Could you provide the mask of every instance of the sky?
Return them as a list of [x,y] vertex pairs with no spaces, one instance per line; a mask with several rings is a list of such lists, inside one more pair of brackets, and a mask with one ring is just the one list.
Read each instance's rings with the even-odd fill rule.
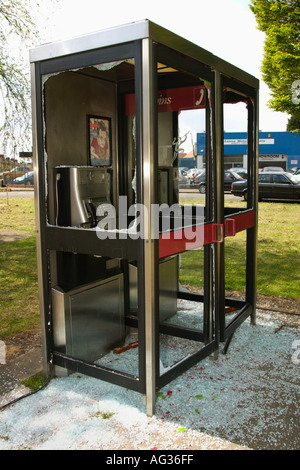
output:
[[[266,106],[270,97],[268,88],[261,79],[261,74],[260,70],[263,57],[264,33],[258,30],[255,18],[249,7],[249,0],[186,0],[181,3],[170,0],[152,0],[148,2],[133,0],[111,0],[104,2],[97,0],[43,0],[40,5],[47,5],[47,11],[43,10],[39,21],[41,25],[40,29],[43,33],[43,42],[50,42],[83,35],[87,33],[145,19],[148,19],[194,43],[260,79],[259,128],[263,131],[285,131],[288,118],[286,114],[272,111]],[[234,123],[236,127],[225,131],[238,130],[238,123]]]

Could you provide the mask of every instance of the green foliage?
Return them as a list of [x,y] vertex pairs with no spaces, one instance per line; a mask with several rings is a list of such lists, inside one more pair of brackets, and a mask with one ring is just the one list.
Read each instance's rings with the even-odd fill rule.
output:
[[109,412],[104,412],[103,414],[102,412],[102,417],[103,419],[107,419],[111,418],[114,414],[115,413]]
[[293,117],[292,115],[287,124],[287,128],[286,130],[290,132],[300,132],[300,115],[294,115]]
[[95,415],[96,418],[101,417],[103,419],[109,419],[115,414],[111,412],[97,412]]
[[254,13],[259,29],[266,33],[264,49],[264,56],[262,66],[262,73],[265,83],[269,86],[271,93],[271,98],[269,102],[269,106],[276,111],[287,112],[292,118],[289,123],[289,130],[299,130],[300,110],[299,103],[292,99],[293,91],[293,83],[300,78],[300,0],[252,0],[250,6],[251,11]]
[[42,387],[45,383],[45,381],[44,377],[42,373],[39,373],[31,377],[25,379],[21,381],[21,384],[33,391],[37,390]]

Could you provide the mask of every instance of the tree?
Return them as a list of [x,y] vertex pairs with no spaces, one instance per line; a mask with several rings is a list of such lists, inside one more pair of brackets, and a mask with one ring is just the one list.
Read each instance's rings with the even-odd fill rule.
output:
[[258,29],[266,33],[264,48],[264,55],[262,65],[262,75],[263,79],[270,89],[271,94],[271,98],[268,104],[270,108],[276,111],[286,112],[290,115],[287,130],[300,132],[300,89],[299,81],[300,77],[300,0],[251,0],[250,8],[256,18]]
[[0,0],[0,142],[2,147],[2,151],[9,149],[12,154],[15,154],[17,150],[25,150],[21,146],[28,145],[31,140],[31,121],[30,98],[30,82],[28,56],[24,59],[21,51],[27,46],[31,45],[37,37],[37,32],[36,27],[29,12],[30,4],[28,0]]

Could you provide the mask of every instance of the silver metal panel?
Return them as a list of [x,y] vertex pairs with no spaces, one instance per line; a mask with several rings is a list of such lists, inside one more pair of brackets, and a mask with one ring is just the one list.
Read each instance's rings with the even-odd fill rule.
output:
[[144,290],[145,296],[144,300],[145,310],[145,342],[146,376],[146,410],[148,415],[152,417],[155,407],[156,391],[155,376],[156,378],[155,345],[155,255],[154,237],[151,232],[154,225],[151,218],[151,207],[156,202],[154,198],[155,193],[154,188],[154,131],[153,86],[153,77],[154,71],[152,67],[153,59],[152,42],[145,38],[142,42],[142,65],[143,113],[142,117],[143,127],[143,189],[143,202],[146,208],[144,226],[148,231],[148,236],[145,237],[144,244]]
[[139,21],[120,26],[114,27],[99,31],[95,31],[85,35],[74,38],[67,39],[63,41],[59,41],[48,44],[42,45],[30,51],[30,61],[35,62],[86,51],[109,46],[119,44],[144,38],[148,36],[148,21]]
[[254,189],[254,199],[253,204],[255,212],[255,225],[253,229],[253,244],[252,249],[253,275],[251,280],[252,298],[252,305],[251,324],[254,325],[256,324],[256,315],[257,293],[257,257],[258,235],[258,178],[259,168],[258,170],[259,162],[259,144],[258,146],[259,138],[259,89],[256,92],[256,100],[254,104],[254,122],[254,131],[255,135],[254,137],[256,142],[255,147],[255,162],[253,179]]
[[[178,257],[174,256],[160,261],[159,266],[159,316],[160,322],[164,321],[176,314],[177,310],[177,301],[178,279]],[[133,311],[137,310],[138,306],[137,274],[137,268],[134,264],[129,264],[129,276],[130,298],[130,307]]]
[[[55,288],[51,290],[52,310],[52,322],[53,340],[53,344],[55,349],[65,351],[65,348],[68,341],[67,336],[67,331],[69,332],[69,327],[67,330],[66,324],[65,314],[66,308],[65,303],[67,299],[64,292],[60,288]],[[69,372],[65,369],[61,367],[55,365],[53,371],[54,375],[58,377],[63,377],[67,376]]]
[[38,285],[38,290],[40,314],[42,348],[42,359],[43,371],[45,375],[48,375],[49,367],[47,356],[48,354],[49,348],[46,331],[46,314],[44,306],[45,305],[44,298],[44,285],[48,281],[44,279],[43,271],[42,248],[41,230],[40,207],[46,202],[41,199],[40,188],[38,182],[39,168],[38,153],[37,108],[36,103],[37,91],[37,87],[35,75],[35,69],[33,65],[31,65],[31,87],[32,121],[32,136],[33,142],[32,146],[33,152],[34,187],[35,225],[36,223],[36,243],[37,263]]
[[172,32],[148,20],[143,20],[99,31],[93,32],[89,34],[75,38],[59,42],[55,42],[38,47],[30,51],[30,61],[35,62],[77,53],[132,41],[149,38],[154,41],[165,45],[177,51],[200,61],[205,64],[246,83],[251,86],[258,87],[258,80],[251,75],[212,54],[208,51]]
[[178,280],[178,257],[176,256],[162,261],[161,261],[159,265],[159,307],[160,321],[164,321],[174,315],[177,311],[177,302]]
[[65,348],[67,342],[66,331],[66,322],[65,317],[66,307],[65,303],[66,301],[66,297],[65,293],[62,289],[58,288],[54,288],[51,290],[52,308],[52,321],[53,339],[54,347],[59,349],[61,348]]
[[99,282],[87,285],[74,289],[65,293],[59,288],[52,289],[52,305],[54,344],[56,348],[65,347],[66,353],[71,356],[82,360],[93,361],[98,359],[107,353],[115,346],[122,344],[125,338],[124,304],[123,285],[123,275],[120,274]]
[[83,360],[93,361],[104,355],[111,350],[111,348],[122,343],[125,336],[124,314],[123,307],[123,276],[119,275],[102,283],[97,286],[76,294],[71,295],[69,299],[70,308],[71,326],[72,344],[71,351],[67,346],[67,354],[69,353],[73,356]]

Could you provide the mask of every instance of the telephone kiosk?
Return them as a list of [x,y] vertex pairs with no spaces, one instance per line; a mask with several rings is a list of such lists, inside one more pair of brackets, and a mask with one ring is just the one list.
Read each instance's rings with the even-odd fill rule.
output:
[[[35,194],[39,290],[43,347],[43,366],[46,374],[52,365],[57,375],[81,372],[106,381],[140,392],[145,399],[147,415],[154,414],[157,390],[209,355],[216,354],[222,342],[228,341],[241,323],[248,318],[255,322],[257,215],[257,123],[258,81],[254,77],[150,21],[146,20],[68,40],[37,47],[30,52],[32,79],[34,171],[36,175]],[[246,114],[245,120],[248,134],[248,197],[244,207],[225,207],[223,184],[223,128],[227,106],[242,106]],[[182,203],[179,176],[179,158],[192,135],[190,116],[195,120],[197,132],[205,128],[206,148],[200,164],[206,168],[206,193],[200,204]],[[229,237],[234,237],[240,231],[245,237],[245,293],[242,301],[225,296],[225,246]],[[199,289],[191,289],[181,270],[194,260],[200,263]],[[116,360],[115,348],[123,348],[123,354]],[[195,164],[200,159],[192,142]]]

